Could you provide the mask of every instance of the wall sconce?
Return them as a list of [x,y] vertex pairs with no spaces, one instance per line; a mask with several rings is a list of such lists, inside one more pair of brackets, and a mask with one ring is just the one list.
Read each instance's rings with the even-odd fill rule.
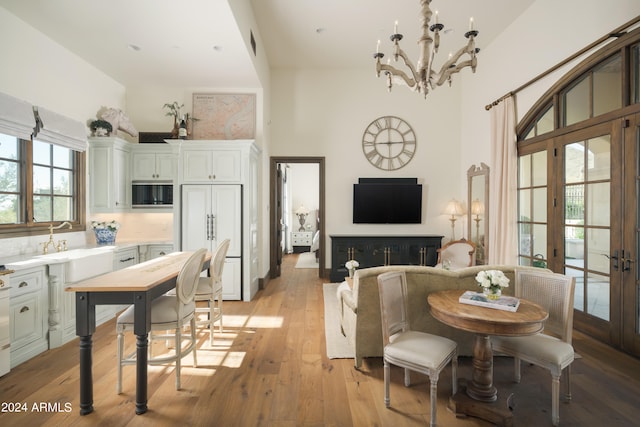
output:
[[450,215],[451,227],[452,231],[451,240],[454,241],[455,239],[455,223],[458,216],[465,214],[465,212],[460,202],[455,199],[451,199],[448,203],[444,211],[444,214]]
[[476,223],[476,241],[478,246],[480,246],[479,223],[483,219],[479,217],[484,214],[484,204],[477,198],[472,202],[471,209],[471,214],[475,216],[473,219]]
[[305,231],[304,225],[306,220],[307,215],[309,214],[309,210],[304,207],[304,205],[301,205],[295,212],[295,213],[298,217],[300,225],[300,227],[298,231]]

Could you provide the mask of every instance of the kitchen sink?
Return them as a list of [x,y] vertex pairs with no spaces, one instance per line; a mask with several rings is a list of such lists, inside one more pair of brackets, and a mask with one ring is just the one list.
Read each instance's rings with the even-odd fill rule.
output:
[[54,263],[65,263],[65,283],[75,282],[113,271],[113,253],[115,246],[100,247],[85,249],[75,249],[43,255],[36,256],[36,258],[44,260],[50,260]]

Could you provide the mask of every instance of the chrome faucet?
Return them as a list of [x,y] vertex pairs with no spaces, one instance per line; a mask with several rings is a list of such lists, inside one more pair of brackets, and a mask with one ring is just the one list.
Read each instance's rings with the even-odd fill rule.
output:
[[49,229],[50,233],[49,236],[49,240],[40,244],[43,245],[43,254],[47,254],[49,250],[49,246],[57,250],[57,252],[63,251],[67,251],[66,240],[59,240],[57,246],[53,239],[53,229],[60,229],[66,226],[70,229],[72,229],[72,224],[67,221],[63,221],[59,226],[55,227],[50,223]]

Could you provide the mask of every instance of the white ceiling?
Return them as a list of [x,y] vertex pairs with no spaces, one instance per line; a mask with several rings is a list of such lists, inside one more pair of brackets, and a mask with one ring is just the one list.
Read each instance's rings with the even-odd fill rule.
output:
[[[415,44],[420,32],[419,12],[421,3],[416,0],[213,0],[0,0],[0,6],[7,10],[126,86],[153,85],[176,87],[258,87],[259,83],[240,31],[234,21],[229,2],[247,1],[251,3],[258,26],[258,54],[262,53],[263,42],[271,68],[351,68],[374,67],[372,55],[375,51],[377,40],[381,40],[381,52],[391,52],[389,36],[393,31],[394,21],[398,20],[398,32],[403,33],[402,47],[416,61],[418,54]],[[475,45],[481,48],[488,44],[536,0],[436,0],[430,5],[433,11],[438,10],[440,21],[449,31],[442,37],[440,55],[456,50],[466,43],[465,35],[471,15],[479,32]],[[131,50],[130,45],[139,46],[139,51]]]

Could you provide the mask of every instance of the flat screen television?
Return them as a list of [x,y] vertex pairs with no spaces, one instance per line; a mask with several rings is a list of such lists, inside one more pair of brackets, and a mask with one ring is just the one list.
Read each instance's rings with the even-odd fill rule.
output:
[[417,183],[417,179],[389,179],[373,180],[361,179],[358,184],[354,184],[353,203],[353,223],[372,224],[421,224],[422,208],[422,185]]

